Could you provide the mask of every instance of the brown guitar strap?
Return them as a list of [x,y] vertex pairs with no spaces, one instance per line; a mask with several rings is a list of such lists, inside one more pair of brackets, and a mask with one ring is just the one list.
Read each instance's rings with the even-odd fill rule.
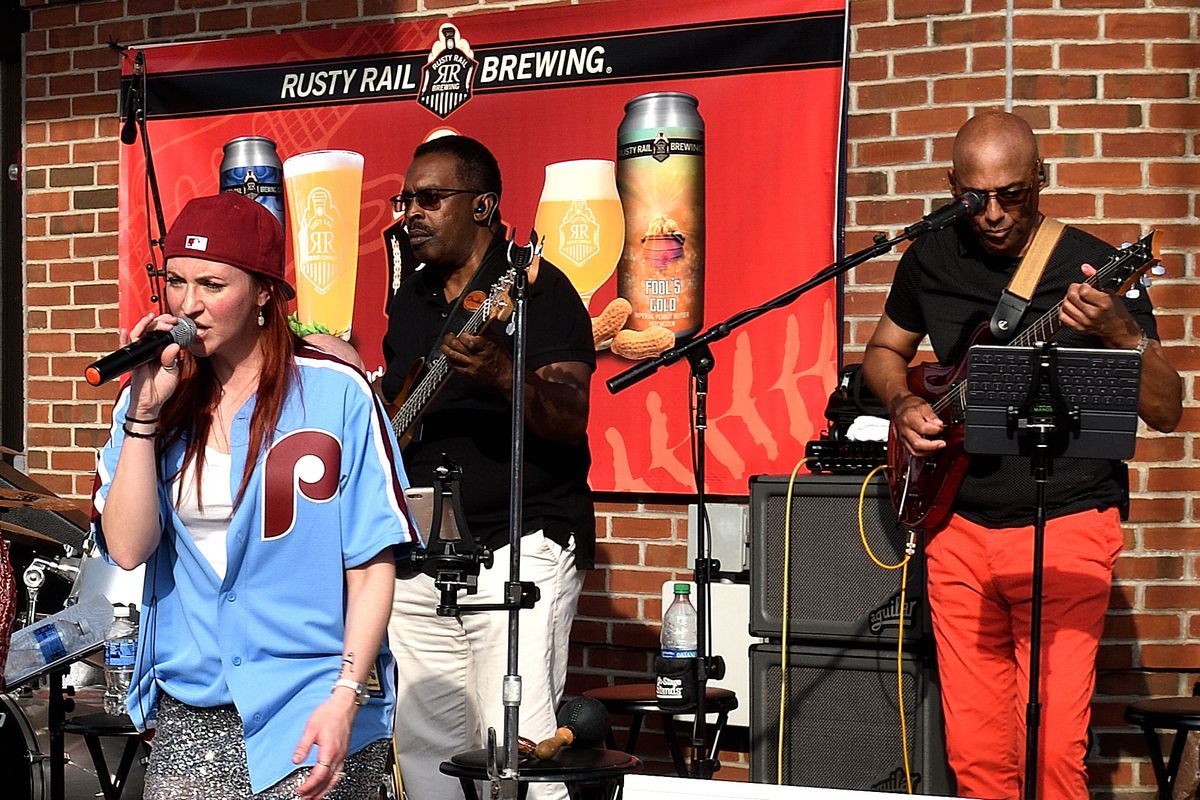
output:
[[997,341],[1004,341],[1012,337],[1038,286],[1049,258],[1065,227],[1063,223],[1055,219],[1044,217],[1035,234],[1030,246],[1001,296],[990,322],[990,332]]

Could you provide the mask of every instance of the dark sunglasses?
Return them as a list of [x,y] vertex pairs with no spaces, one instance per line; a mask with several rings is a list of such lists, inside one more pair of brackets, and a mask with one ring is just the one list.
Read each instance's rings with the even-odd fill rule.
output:
[[430,187],[411,192],[403,192],[390,198],[394,212],[399,214],[406,213],[409,206],[415,201],[420,208],[427,211],[433,211],[439,209],[444,199],[457,194],[480,194],[484,193],[473,189]]
[[973,191],[985,197],[985,207],[994,197],[1001,207],[1006,209],[1018,207],[1025,203],[1036,184],[1029,185],[1010,187],[997,190],[986,191],[979,189],[966,189],[962,191]]

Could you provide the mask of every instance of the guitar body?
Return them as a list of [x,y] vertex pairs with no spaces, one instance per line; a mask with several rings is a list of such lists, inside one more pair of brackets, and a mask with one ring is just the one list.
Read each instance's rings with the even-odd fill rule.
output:
[[[964,450],[964,430],[960,416],[951,408],[941,420],[946,424],[941,437],[946,443],[946,447],[927,456],[914,456],[896,437],[893,427],[889,429],[888,454],[891,468],[888,472],[891,498],[902,525],[909,529],[933,530],[940,526],[949,516],[952,503],[969,464],[969,457]],[[959,363],[950,365],[928,362],[915,365],[906,376],[909,390],[933,405],[967,379],[967,360],[965,356]],[[973,335],[969,345],[990,343],[988,327],[984,322]]]

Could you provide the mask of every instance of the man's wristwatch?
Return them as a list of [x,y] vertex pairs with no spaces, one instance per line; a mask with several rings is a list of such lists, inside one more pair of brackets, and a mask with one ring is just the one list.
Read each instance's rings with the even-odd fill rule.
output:
[[355,695],[355,705],[362,706],[366,704],[370,698],[370,694],[366,684],[346,678],[341,678],[334,682],[331,693],[338,688],[348,688],[354,691]]
[[1146,350],[1150,340],[1149,336],[1142,330],[1139,340],[1134,349],[1141,356]]

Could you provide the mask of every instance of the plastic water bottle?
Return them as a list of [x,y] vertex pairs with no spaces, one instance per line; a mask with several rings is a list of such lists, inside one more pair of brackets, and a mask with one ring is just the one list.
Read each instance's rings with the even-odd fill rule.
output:
[[697,612],[690,599],[690,583],[679,582],[674,585],[674,599],[664,615],[661,632],[661,653],[663,657],[677,659],[697,657],[698,623]]
[[126,701],[135,665],[137,641],[137,629],[129,606],[119,605],[114,608],[114,617],[105,639],[104,648],[104,670],[106,687],[103,698],[104,711],[111,715],[121,715],[126,713]]
[[656,679],[656,698],[661,706],[677,708],[695,703],[696,681],[695,660],[698,654],[698,615],[690,599],[690,584],[681,582],[674,585],[674,600],[664,614],[661,631],[661,653],[655,663]]
[[103,595],[95,595],[13,633],[4,674],[7,685],[14,685],[43,670],[46,666],[83,653],[101,642],[113,618],[113,607]]

